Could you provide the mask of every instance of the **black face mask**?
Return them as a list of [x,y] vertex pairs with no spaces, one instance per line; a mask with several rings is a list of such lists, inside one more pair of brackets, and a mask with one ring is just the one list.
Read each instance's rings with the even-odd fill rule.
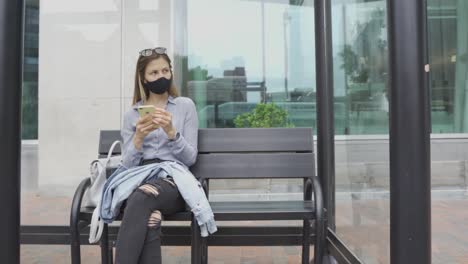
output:
[[150,82],[143,83],[143,87],[149,90],[153,93],[158,94],[163,94],[168,91],[171,85],[172,79],[167,79],[164,77],[162,77],[154,81]]

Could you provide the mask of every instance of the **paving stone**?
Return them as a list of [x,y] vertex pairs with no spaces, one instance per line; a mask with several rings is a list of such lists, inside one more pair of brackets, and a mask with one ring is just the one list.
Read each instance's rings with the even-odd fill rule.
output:
[[[389,201],[385,199],[367,199],[363,196],[359,199],[337,201],[336,212],[337,234],[353,251],[360,258],[367,264],[377,263],[381,264],[390,263],[389,240]],[[432,264],[468,264],[468,197],[464,199],[436,199],[432,201]],[[300,263],[301,246],[276,246],[274,247],[209,247],[209,264],[243,264],[254,263],[258,264],[269,263],[277,264]],[[23,192],[21,202],[21,225],[68,225],[71,197],[49,195]],[[53,264],[70,263],[70,247],[66,245],[21,245],[20,258],[22,264]],[[163,262],[169,264],[178,263],[182,264],[190,263],[190,246],[171,246],[162,248]],[[82,263],[87,264],[100,263],[100,250],[98,246],[82,246]],[[257,222],[253,221],[244,221],[242,225],[278,225],[278,222],[268,221]],[[302,221],[283,221],[279,225],[300,225]],[[233,221],[221,223],[231,225],[237,223]],[[313,247],[311,247],[311,258],[313,255]],[[179,224],[188,224],[183,221]]]

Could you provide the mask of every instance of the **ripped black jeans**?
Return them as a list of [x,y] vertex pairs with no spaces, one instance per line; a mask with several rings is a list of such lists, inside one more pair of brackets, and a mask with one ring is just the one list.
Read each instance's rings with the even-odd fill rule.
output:
[[158,178],[148,182],[134,190],[126,201],[125,211],[117,238],[116,247],[116,264],[138,264],[161,263],[161,224],[164,215],[168,215],[185,210],[185,202],[181,196],[172,178],[163,179]]

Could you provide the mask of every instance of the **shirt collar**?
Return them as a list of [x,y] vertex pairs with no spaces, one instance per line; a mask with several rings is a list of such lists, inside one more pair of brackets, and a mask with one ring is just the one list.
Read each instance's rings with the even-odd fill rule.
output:
[[[176,105],[175,98],[173,96],[169,95],[168,99],[168,103],[170,103]],[[138,106],[142,105],[142,101],[141,100],[139,101],[135,104],[133,105],[133,109],[137,110]]]
[[176,104],[174,99],[176,99],[170,95],[169,94],[168,101],[168,102],[175,105]]

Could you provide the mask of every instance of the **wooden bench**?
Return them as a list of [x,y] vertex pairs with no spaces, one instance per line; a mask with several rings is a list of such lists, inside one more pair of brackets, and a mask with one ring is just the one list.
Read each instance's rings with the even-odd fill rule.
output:
[[[191,244],[191,263],[208,263],[208,246],[213,245],[233,246],[302,245],[302,263],[309,263],[309,245],[314,244],[315,263],[322,263],[323,250],[325,246],[325,222],[321,186],[315,173],[312,128],[282,128],[228,129],[199,129],[198,160],[191,170],[203,186],[208,196],[209,190],[209,181],[213,179],[303,179],[303,200],[267,201],[210,201],[217,223],[222,221],[263,220],[302,220],[304,224],[300,228],[275,226],[256,227],[246,226],[218,226],[218,232],[206,238],[201,238],[199,228],[190,212],[183,212],[165,217],[165,221],[191,221],[190,233],[190,241],[178,240],[183,245]],[[80,230],[89,225],[93,208],[81,208],[81,200],[86,189],[90,183],[86,178],[79,186],[73,199],[70,224],[71,232],[72,264],[80,263]],[[106,155],[106,151],[114,140],[120,138],[119,131],[101,131],[99,152],[100,156]],[[107,224],[100,243],[103,263],[112,263],[112,247],[109,244]],[[163,246],[167,236],[163,225]],[[180,231],[175,233],[180,235]]]

